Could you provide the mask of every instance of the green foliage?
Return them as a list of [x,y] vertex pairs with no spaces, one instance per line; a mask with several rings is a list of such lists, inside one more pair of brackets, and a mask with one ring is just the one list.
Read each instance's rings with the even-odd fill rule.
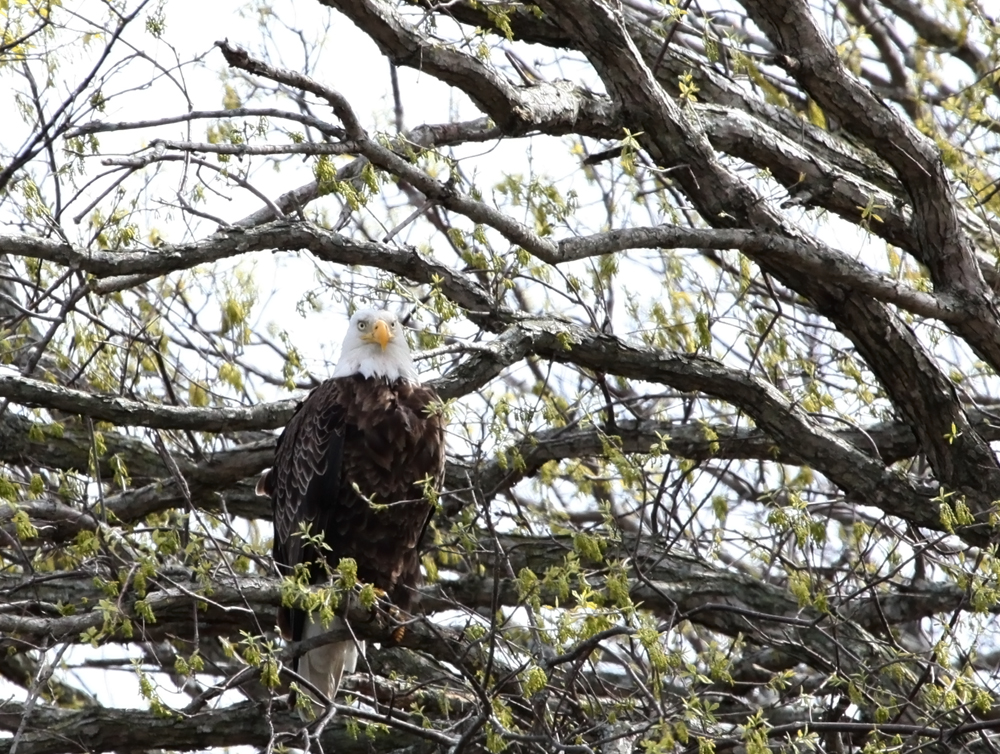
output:
[[544,670],[536,665],[526,670],[523,676],[523,686],[525,696],[532,696],[545,688],[547,681],[547,676]]
[[232,277],[227,281],[226,288],[220,302],[221,334],[229,335],[238,346],[245,345],[250,342],[251,335],[250,316],[258,297],[256,284],[251,273],[243,268],[237,268]]
[[575,535],[573,541],[574,549],[583,561],[603,562],[603,555],[602,540],[581,532]]
[[18,539],[22,541],[34,540],[38,535],[38,530],[32,523],[27,513],[22,509],[18,509],[14,511],[13,519],[14,529]]
[[366,583],[361,588],[359,592],[359,603],[364,607],[370,609],[375,606],[378,594],[374,586],[370,583]]

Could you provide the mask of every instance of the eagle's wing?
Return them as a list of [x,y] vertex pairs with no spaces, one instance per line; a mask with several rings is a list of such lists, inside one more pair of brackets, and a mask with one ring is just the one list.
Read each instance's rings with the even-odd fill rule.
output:
[[[273,468],[264,474],[258,484],[258,491],[272,498],[274,530],[273,557],[281,574],[290,574],[298,563],[313,563],[325,553],[319,552],[301,536],[303,524],[307,524],[311,535],[329,534],[339,492],[344,448],[345,425],[341,396],[342,385],[335,381],[329,381],[316,388],[301,405],[290,421],[278,442]],[[286,638],[297,641],[301,639],[304,626],[304,616],[300,611],[279,607],[278,624]],[[319,577],[316,566],[312,577]]]
[[[322,554],[301,536],[303,523],[308,524],[310,535],[331,534],[331,517],[336,513],[344,455],[345,419],[341,397],[342,385],[335,381],[328,381],[316,388],[298,408],[278,441],[274,465],[258,482],[257,492],[272,497],[274,531],[273,557],[280,573],[289,574],[298,563],[314,563]],[[364,651],[363,643],[359,645],[353,641],[329,643],[307,652],[296,663],[297,672],[328,699],[335,697],[343,674],[354,672],[359,650]],[[280,606],[278,610],[278,625],[285,639],[296,641],[307,639],[322,633],[327,629],[303,611]],[[319,567],[313,566],[312,578],[319,578]],[[315,701],[319,701],[307,686],[306,694]],[[338,625],[339,619],[335,619],[331,629]],[[300,710],[303,719],[310,717]]]

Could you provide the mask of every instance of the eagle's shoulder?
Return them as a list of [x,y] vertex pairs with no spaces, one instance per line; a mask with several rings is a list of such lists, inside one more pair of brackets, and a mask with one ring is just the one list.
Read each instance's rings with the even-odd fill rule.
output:
[[302,494],[326,451],[331,435],[341,430],[344,414],[343,403],[344,387],[339,379],[329,379],[313,389],[299,404],[276,442],[274,467],[263,474],[257,485],[257,494],[284,497],[294,489]]

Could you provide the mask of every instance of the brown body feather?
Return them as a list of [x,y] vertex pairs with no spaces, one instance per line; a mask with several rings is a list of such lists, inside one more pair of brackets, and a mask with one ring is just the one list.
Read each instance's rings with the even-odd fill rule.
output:
[[[282,575],[291,573],[297,563],[310,563],[313,582],[325,579],[326,570],[317,564],[316,548],[298,536],[302,522],[308,523],[312,534],[322,533],[330,550],[321,554],[334,569],[342,557],[356,560],[359,579],[386,592],[396,606],[411,611],[420,581],[420,543],[433,508],[424,495],[426,479],[434,490],[439,489],[444,469],[443,417],[434,409],[440,400],[431,388],[401,380],[391,383],[358,375],[327,380],[307,397],[278,440],[274,467],[262,477],[258,489],[272,498],[274,518],[274,559]],[[286,640],[302,640],[307,622],[303,611],[280,607],[277,622]]]

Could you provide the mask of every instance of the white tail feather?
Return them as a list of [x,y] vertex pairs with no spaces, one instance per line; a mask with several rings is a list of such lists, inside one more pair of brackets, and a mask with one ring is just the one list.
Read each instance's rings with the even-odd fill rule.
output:
[[[359,651],[363,654],[365,650],[364,642],[348,641],[327,644],[312,650],[298,659],[298,674],[313,685],[329,699],[334,700],[344,674],[355,672]],[[341,619],[335,617],[328,628],[324,628],[319,620],[314,620],[310,617],[307,621],[303,634],[302,640],[314,637],[343,626]],[[325,705],[310,692],[303,688],[307,696],[322,709]],[[308,716],[300,709],[300,716],[305,720]]]

